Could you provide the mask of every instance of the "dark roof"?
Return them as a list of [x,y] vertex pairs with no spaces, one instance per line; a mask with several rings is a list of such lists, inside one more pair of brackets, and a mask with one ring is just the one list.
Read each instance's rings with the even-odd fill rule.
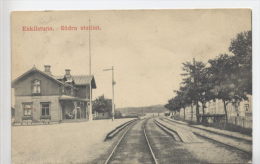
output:
[[77,75],[79,76],[73,76],[73,81],[74,79],[75,84],[80,85],[90,84],[91,80],[95,77],[91,76]]
[[[64,79],[64,76],[54,76],[46,73],[42,71],[41,71],[34,66],[34,67],[29,70],[20,76],[13,80],[12,85],[14,85],[21,79],[27,75],[33,72],[38,72],[44,76],[58,83],[59,84],[68,86],[73,87],[73,86],[68,83],[63,82],[62,79]],[[87,85],[91,83],[92,88],[95,89],[96,87],[96,85],[95,80],[93,75],[74,75],[76,76],[72,76],[72,80],[73,80],[75,85]]]
[[[92,88],[96,88],[96,85],[95,80],[93,75],[72,75],[72,78],[76,86],[77,85],[87,85],[91,83],[92,84]],[[64,76],[52,76],[58,80],[60,80],[64,79]]]
[[50,79],[58,83],[58,84],[65,85],[64,83],[58,80],[52,76],[48,74],[44,73],[46,72],[41,71],[34,66],[34,67],[29,70],[20,76],[16,78],[16,79],[12,81],[12,85],[15,85],[19,80],[23,78],[29,74],[33,72],[37,72]]

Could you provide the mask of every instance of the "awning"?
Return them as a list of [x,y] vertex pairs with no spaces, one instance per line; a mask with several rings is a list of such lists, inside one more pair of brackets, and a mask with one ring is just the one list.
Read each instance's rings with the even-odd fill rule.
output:
[[60,96],[59,100],[64,101],[72,100],[75,101],[83,101],[87,102],[90,100],[81,98],[65,95],[61,95],[63,96]]

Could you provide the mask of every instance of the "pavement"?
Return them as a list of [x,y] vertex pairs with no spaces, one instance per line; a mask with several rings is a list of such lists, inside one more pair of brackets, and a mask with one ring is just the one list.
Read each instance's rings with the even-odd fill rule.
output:
[[49,125],[25,126],[12,126],[12,163],[16,164],[17,163],[36,164],[45,163],[91,163],[91,161],[97,158],[101,155],[107,150],[111,147],[111,142],[104,142],[105,135],[118,126],[132,119],[116,119],[115,121],[107,120],[97,120],[90,122],[85,122],[65,123]]

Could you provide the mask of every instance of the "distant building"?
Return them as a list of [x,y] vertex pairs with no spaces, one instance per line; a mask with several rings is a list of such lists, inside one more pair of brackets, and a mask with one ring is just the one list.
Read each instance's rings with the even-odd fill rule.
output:
[[95,112],[94,117],[94,119],[107,119],[111,118],[111,113],[107,111],[103,112]]
[[78,119],[87,119],[87,111],[90,94],[90,84],[93,90],[96,86],[94,76],[76,75],[71,75],[69,69],[65,69],[65,74],[61,76],[55,76],[51,74],[51,65],[45,65],[45,70],[41,71],[35,67],[29,70],[17,78],[12,82],[12,88],[14,88],[15,103],[15,107],[14,122],[19,123],[25,120],[29,120],[33,122],[40,122],[46,120],[54,122],[58,122],[67,120]]
[[[233,103],[228,103],[226,107],[227,108],[228,122],[242,127],[248,128],[252,128],[252,95],[247,95],[248,99],[249,100],[244,100],[240,102],[236,107]],[[208,115],[206,114],[212,115],[225,114],[224,107],[222,100],[217,99],[214,101],[210,101],[206,103],[205,114]],[[196,121],[196,109],[195,104],[192,108],[191,106],[186,107],[185,112],[185,120],[194,121]],[[179,113],[178,113],[181,118],[184,118],[184,109],[181,109]],[[200,114],[202,114],[202,108],[200,103]]]
[[107,119],[111,118],[112,114],[111,112],[113,111],[111,111],[112,105],[112,99],[106,99],[107,103],[107,106],[98,110],[95,110],[94,105],[93,103],[94,117],[94,119]]

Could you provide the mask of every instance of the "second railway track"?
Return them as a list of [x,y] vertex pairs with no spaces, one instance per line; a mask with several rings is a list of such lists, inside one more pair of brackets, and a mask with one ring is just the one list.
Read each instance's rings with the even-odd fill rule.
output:
[[251,157],[246,153],[237,150],[231,149],[225,145],[217,144],[210,142],[206,140],[201,140],[201,142],[191,142],[187,143],[176,140],[176,137],[172,136],[167,133],[156,124],[155,118],[148,118],[150,119],[139,120],[132,123],[124,129],[114,138],[114,142],[113,146],[110,151],[103,159],[106,164],[152,164],[163,163],[167,164],[184,163],[234,163],[234,159],[240,163],[246,163]]
[[163,121],[163,122],[167,122],[177,127],[185,129],[191,131],[198,136],[199,136],[208,140],[210,140],[218,144],[221,144],[229,147],[233,149],[237,149],[237,150],[241,151],[250,155],[252,154],[251,144],[247,141],[245,141],[245,140],[227,136],[228,135],[223,135],[214,133],[200,129],[190,126],[183,124],[178,123],[165,119],[159,119]]

